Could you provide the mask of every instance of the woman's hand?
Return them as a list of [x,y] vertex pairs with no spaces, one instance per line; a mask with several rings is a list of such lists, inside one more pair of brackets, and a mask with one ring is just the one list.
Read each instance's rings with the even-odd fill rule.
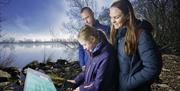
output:
[[79,87],[78,87],[74,90],[72,91],[80,91]]
[[67,80],[67,81],[75,84],[76,83],[75,80]]

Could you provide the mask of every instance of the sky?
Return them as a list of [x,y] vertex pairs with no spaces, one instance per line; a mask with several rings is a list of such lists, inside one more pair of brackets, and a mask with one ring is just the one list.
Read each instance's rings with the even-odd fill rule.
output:
[[[53,34],[56,34],[56,37],[59,38],[69,38],[71,34],[68,33],[66,29],[61,24],[68,20],[68,18],[66,14],[67,6],[68,5],[66,1],[67,0],[10,0],[10,2],[1,9],[1,10],[2,17],[6,20],[1,24],[2,26],[3,32],[5,33],[5,37],[3,38],[13,37],[17,40],[21,40],[28,39],[46,41],[44,40],[49,40],[55,36],[51,34],[53,30]],[[107,1],[110,1],[108,0],[98,0],[97,2],[98,7],[103,7],[104,5],[108,6]]]

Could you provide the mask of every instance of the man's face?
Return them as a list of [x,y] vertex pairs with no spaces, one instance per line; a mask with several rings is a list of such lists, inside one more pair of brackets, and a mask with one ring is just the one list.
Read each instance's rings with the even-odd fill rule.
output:
[[81,14],[81,17],[86,25],[93,26],[94,22],[95,22],[93,13],[89,12],[88,10],[84,10]]

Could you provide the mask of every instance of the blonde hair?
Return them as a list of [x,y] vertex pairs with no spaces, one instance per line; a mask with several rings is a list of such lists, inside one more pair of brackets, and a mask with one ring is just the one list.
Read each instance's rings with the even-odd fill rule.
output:
[[[91,26],[87,25],[86,25],[81,28],[79,33],[78,34],[78,40],[89,41],[93,42],[94,43],[98,43],[100,41],[108,41],[106,36],[104,32],[102,30],[98,30],[95,28]],[[93,37],[94,41],[92,41],[92,39]]]
[[[121,10],[124,14],[124,15],[129,17],[127,21],[126,21],[124,25],[126,25],[127,29],[125,36],[125,43],[124,50],[126,54],[131,54],[135,52],[137,47],[137,37],[136,28],[135,21],[136,19],[134,13],[133,8],[131,4],[128,0],[119,0],[115,2],[111,5],[111,7],[115,7]],[[111,26],[110,37],[110,43],[113,45],[115,45],[114,42],[115,44],[117,31],[113,26],[113,25]]]
[[97,42],[98,40],[98,36],[97,32],[98,30],[93,27],[86,25],[84,26],[83,26],[80,30],[78,34],[78,40],[88,41],[92,41],[91,38],[92,38],[96,39],[92,42]]
[[113,25],[111,25],[110,36],[109,41],[111,45],[112,43],[113,47],[115,45],[116,37],[115,39],[116,35],[116,31],[117,32]]

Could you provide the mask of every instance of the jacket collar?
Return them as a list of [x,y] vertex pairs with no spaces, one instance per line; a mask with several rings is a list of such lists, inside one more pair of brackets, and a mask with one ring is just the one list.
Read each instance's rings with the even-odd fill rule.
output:
[[92,49],[92,53],[96,52],[102,45],[102,42],[98,42],[100,43],[96,44],[95,48]]
[[95,27],[99,27],[101,25],[98,20],[95,20],[95,24],[92,25]]
[[108,44],[107,41],[103,41],[105,42],[99,42],[95,47],[92,52],[89,52],[90,56],[93,57],[97,56],[98,55],[103,52],[105,48]]
[[125,27],[127,26],[123,26],[121,27],[117,30],[117,34],[116,38],[118,39],[125,36],[127,28]]

